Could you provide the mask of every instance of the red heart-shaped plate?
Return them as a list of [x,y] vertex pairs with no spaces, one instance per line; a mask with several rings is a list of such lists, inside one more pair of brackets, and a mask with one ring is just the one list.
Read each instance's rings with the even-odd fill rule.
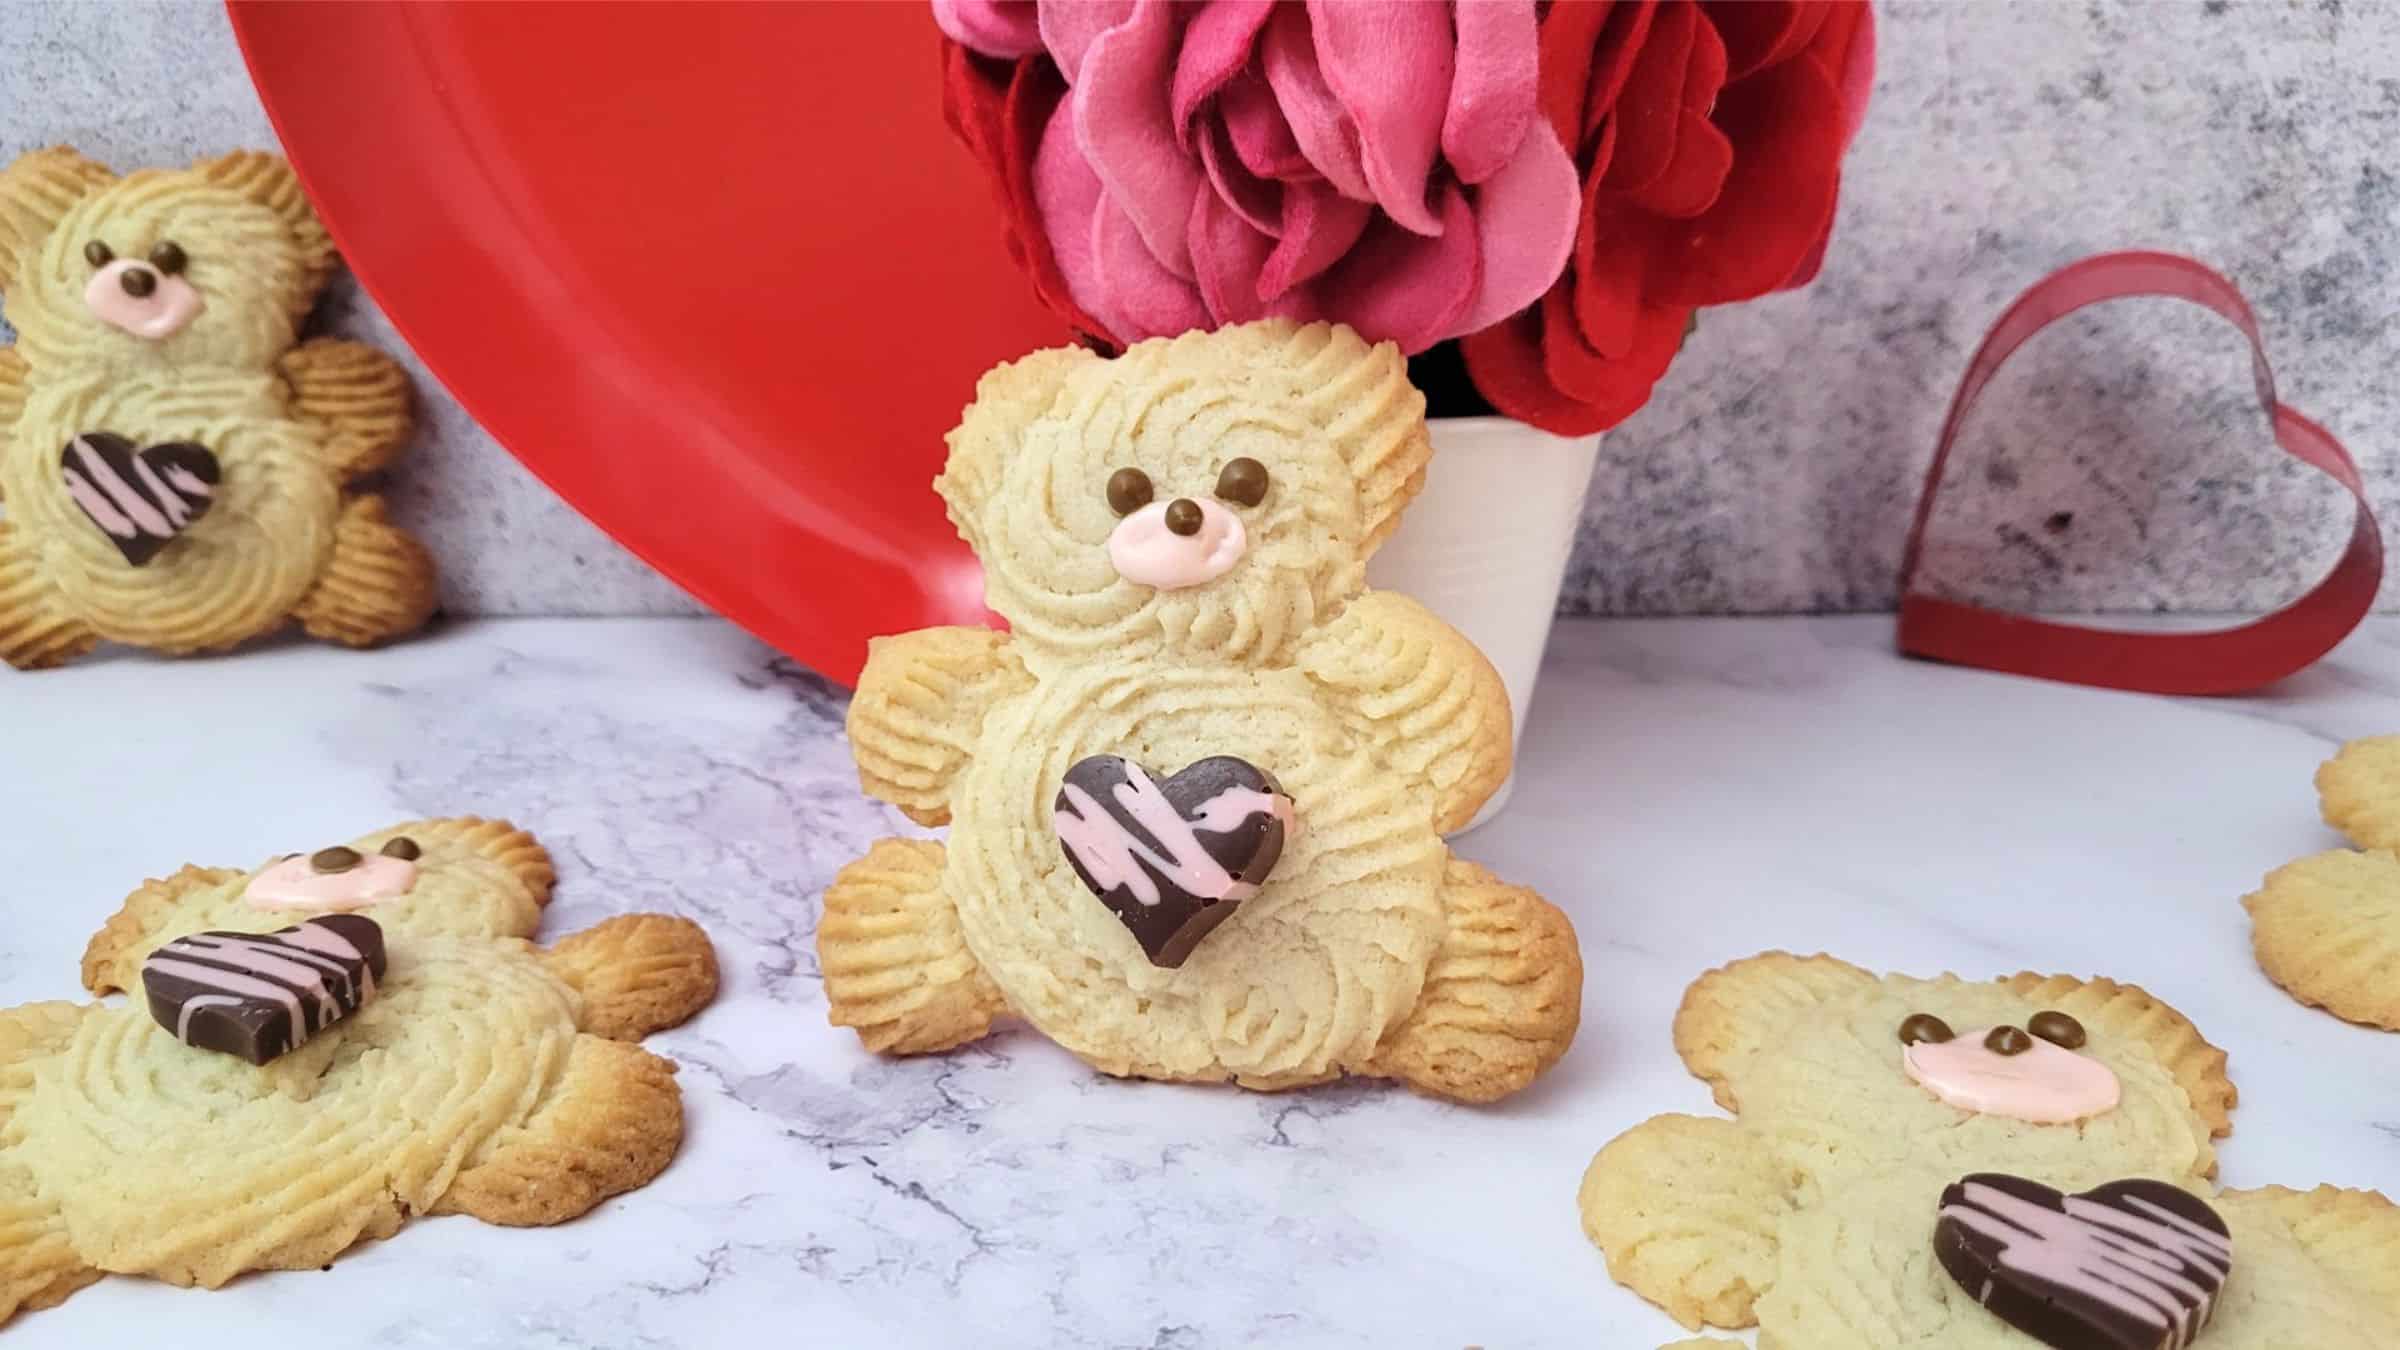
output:
[[1065,337],[1006,255],[986,184],[942,123],[937,34],[922,4],[290,5],[235,2],[233,25],[282,143],[350,265],[432,371],[490,432],[580,511],[703,601],[832,678],[854,680],[869,636],[932,624],[983,622],[980,573],[929,490],[948,430],[984,368]]

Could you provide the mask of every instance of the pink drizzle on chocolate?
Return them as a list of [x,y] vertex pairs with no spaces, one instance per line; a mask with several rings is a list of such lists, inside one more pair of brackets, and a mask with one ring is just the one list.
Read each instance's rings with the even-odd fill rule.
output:
[[1054,828],[1075,872],[1137,939],[1153,964],[1178,967],[1202,938],[1261,887],[1295,826],[1292,802],[1263,771],[1233,756],[1216,756],[1192,765],[1160,784],[1141,767],[1116,755],[1082,759],[1069,769],[1053,805]]
[[187,1045],[230,1053],[260,1065],[301,1045],[313,1035],[356,1011],[375,993],[376,979],[387,967],[380,925],[356,915],[327,915],[272,933],[207,932],[179,938],[157,949],[141,965],[142,983],[153,1018]]
[[2111,1183],[2081,1195],[2066,1196],[2042,1184],[1999,1174],[1977,1174],[1946,1188],[1939,1207],[1935,1237],[1937,1256],[1958,1284],[1998,1317],[2046,1344],[2076,1350],[2180,1350],[2191,1345],[2210,1321],[2232,1265],[2233,1243],[2223,1220],[2201,1200],[2164,1182],[2139,1179]]

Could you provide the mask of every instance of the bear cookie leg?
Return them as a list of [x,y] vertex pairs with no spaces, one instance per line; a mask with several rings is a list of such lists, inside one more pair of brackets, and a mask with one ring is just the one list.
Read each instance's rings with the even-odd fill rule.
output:
[[1427,975],[1419,1005],[1379,1048],[1369,1072],[1397,1078],[1428,1094],[1469,1102],[1491,1102],[1525,1087],[1564,1053],[1579,1023],[1582,971],[1576,939],[1566,916],[1532,891],[1504,883],[1477,865],[1453,859],[1445,875],[1442,895],[1449,929]]
[[562,1081],[524,1124],[499,1133],[461,1170],[432,1212],[463,1213],[502,1226],[545,1226],[583,1215],[606,1198],[642,1186],[662,1172],[681,1144],[683,1117],[673,1063],[633,1045],[591,1036],[575,1037]]
[[1006,1003],[966,946],[954,905],[942,891],[945,857],[943,846],[930,841],[889,838],[876,842],[865,857],[843,869],[827,892],[817,938],[832,1024],[854,1027],[869,1050],[911,1055],[943,1050],[983,1037]]
[[[6,1323],[17,1311],[51,1307],[100,1278],[102,1272],[86,1264],[75,1252],[56,1201],[44,1202],[25,1169],[11,1165],[0,1152],[0,1323]],[[33,1062],[62,1048],[73,1034],[87,1007],[52,1001],[0,1010],[0,1127],[4,1127],[17,1102],[30,1088]]]
[[436,572],[429,554],[417,540],[389,522],[382,497],[365,493],[346,502],[337,523],[333,553],[315,587],[294,611],[309,636],[356,647],[370,646],[415,631],[432,615],[437,603]]
[[0,519],[0,661],[19,669],[35,669],[61,665],[89,651],[98,641],[98,635],[64,610],[56,591],[42,580],[31,544],[6,519]]

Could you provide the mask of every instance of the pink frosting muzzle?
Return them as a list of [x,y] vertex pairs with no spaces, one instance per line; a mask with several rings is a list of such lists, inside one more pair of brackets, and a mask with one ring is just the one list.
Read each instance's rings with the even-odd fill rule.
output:
[[1170,502],[1154,502],[1125,517],[1110,534],[1107,545],[1111,562],[1121,578],[1165,591],[1202,584],[1220,577],[1243,558],[1248,543],[1241,518],[1215,500],[1195,500],[1203,518],[1200,528],[1191,535],[1178,535],[1168,528],[1165,518]]
[[[164,274],[142,262],[121,258],[102,267],[93,275],[84,292],[85,306],[95,317],[133,336],[151,341],[163,340],[182,330],[205,308],[201,294],[182,277]],[[149,273],[155,283],[149,294],[137,297],[125,291],[121,278],[136,269]]]
[[2103,1114],[2119,1105],[2121,1086],[2114,1072],[2093,1058],[2036,1038],[2030,1048],[2017,1055],[2000,1055],[1982,1044],[1991,1028],[1975,1028],[1944,1042],[1921,1042],[1905,1047],[1904,1062],[1908,1075],[1942,1101],[1959,1109],[2040,1124],[2063,1124]]
[[306,854],[282,860],[257,874],[245,889],[244,899],[256,907],[271,909],[352,910],[405,894],[413,887],[418,871],[416,862],[382,855],[369,855],[347,870],[329,873],[316,872]]

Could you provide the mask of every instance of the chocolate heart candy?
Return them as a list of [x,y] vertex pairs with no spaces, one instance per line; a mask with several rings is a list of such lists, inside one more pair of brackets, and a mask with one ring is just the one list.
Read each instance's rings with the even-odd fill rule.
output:
[[1292,803],[1269,774],[1236,757],[1218,756],[1200,761],[1160,783],[1138,765],[1115,755],[1085,757],[1069,768],[1054,803],[1054,825],[1074,871],[1132,933],[1154,965],[1178,968],[1200,941],[1260,887],[1279,858],[1292,820]]
[[262,1064],[301,1045],[309,1037],[356,1011],[375,991],[375,979],[387,969],[381,926],[362,916],[339,914],[313,918],[273,933],[205,932],[169,941],[145,959],[140,973],[152,1017],[184,1043]]
[[2205,1202],[2167,1183],[2139,1179],[2113,1182],[2071,1197],[2039,1183],[2001,1174],[1976,1174],[1948,1187],[1942,1195],[1934,1240],[1941,1265],[1962,1288],[2003,1321],[2057,1350],[2179,1350],[2192,1344],[2209,1323],[2232,1264],[2232,1243],[2226,1224]]
[[130,565],[143,567],[179,534],[206,513],[221,476],[214,454],[194,443],[169,442],[138,449],[126,437],[104,432],[89,432],[72,439],[61,452],[61,470],[70,498],[103,531]]

